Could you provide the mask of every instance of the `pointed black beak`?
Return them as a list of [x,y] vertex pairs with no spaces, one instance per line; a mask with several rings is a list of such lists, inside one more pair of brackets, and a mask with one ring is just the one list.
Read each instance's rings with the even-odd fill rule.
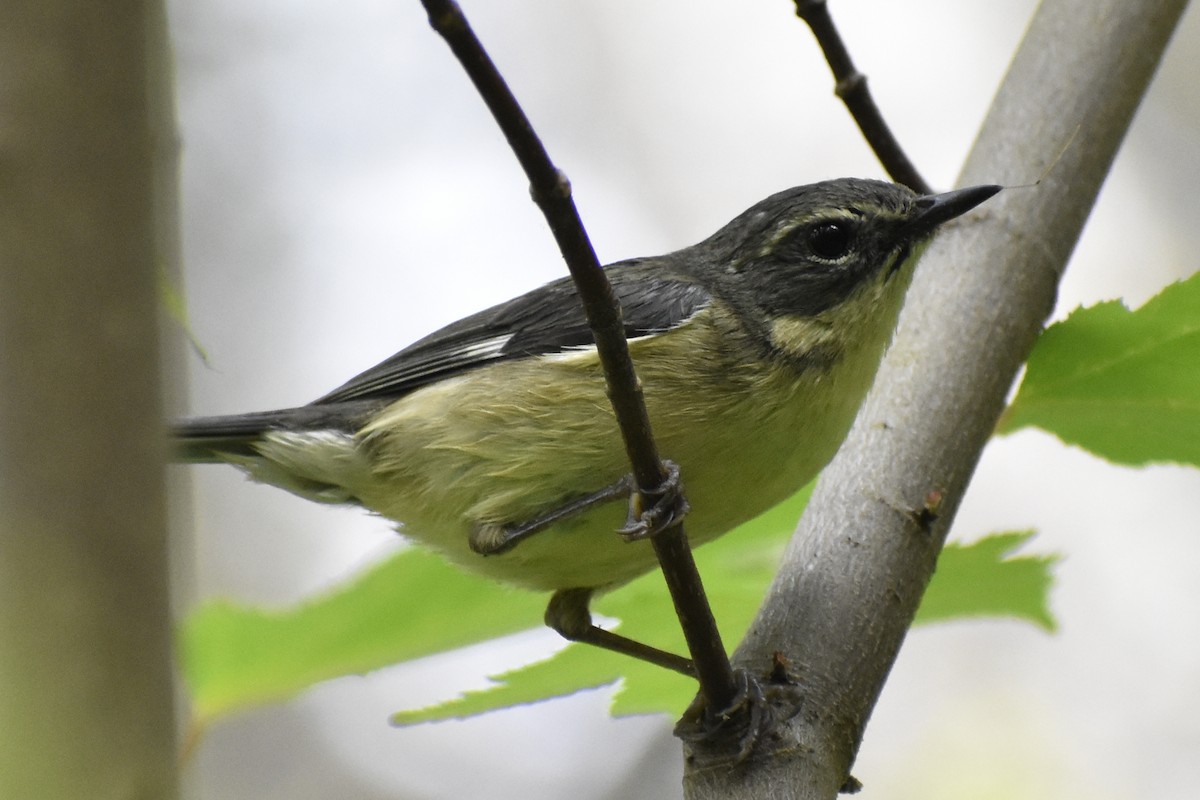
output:
[[906,225],[911,235],[918,237],[931,233],[936,227],[969,211],[998,193],[1004,187],[997,185],[978,185],[934,195],[927,195],[919,197],[914,204],[917,210],[916,214]]

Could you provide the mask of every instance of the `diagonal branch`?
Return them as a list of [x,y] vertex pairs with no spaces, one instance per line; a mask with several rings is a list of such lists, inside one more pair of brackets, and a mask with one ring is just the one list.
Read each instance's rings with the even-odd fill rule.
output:
[[[644,508],[654,505],[654,491],[664,484],[668,474],[659,456],[637,376],[628,350],[619,304],[591,244],[574,203],[567,177],[555,167],[526,116],[454,0],[422,0],[434,29],[445,39],[489,108],[530,180],[531,194],[547,220],[578,289],[604,371],[610,397]],[[681,524],[654,535],[651,539],[679,617],[703,695],[710,708],[728,708],[737,692],[735,679]]]
[[[1129,3],[1122,0],[1044,0],[1013,62],[962,175],[964,184],[1035,174],[1063,155],[1037,187],[1009,190],[980,215],[938,237],[919,266],[893,347],[845,445],[821,478],[762,609],[734,658],[737,663],[763,665],[782,653],[805,691],[803,711],[779,731],[778,749],[740,771],[696,767],[690,759],[685,782],[689,798],[832,797],[847,783],[864,727],[909,626],[974,467],[1002,409],[1005,395],[1053,306],[1058,281],[1113,158],[1186,3],[1182,0]],[[1079,127],[1088,132],[1086,144],[1062,149]],[[935,508],[927,502],[936,492],[945,500]]]
[[795,0],[796,15],[808,25],[822,50],[835,78],[835,94],[841,98],[873,151],[893,180],[909,187],[919,194],[931,194],[932,190],[908,158],[883,117],[868,88],[866,76],[857,70],[829,12],[826,0]]

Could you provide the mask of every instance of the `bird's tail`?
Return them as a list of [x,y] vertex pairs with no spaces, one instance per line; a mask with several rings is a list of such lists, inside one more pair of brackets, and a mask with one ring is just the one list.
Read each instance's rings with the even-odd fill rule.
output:
[[254,446],[267,431],[283,427],[288,420],[287,410],[246,414],[195,418],[178,421],[171,425],[170,430],[173,460],[189,463],[213,463],[226,461],[228,456],[254,456],[256,452]]
[[174,422],[170,427],[173,460],[187,463],[219,463],[253,458],[258,455],[258,445],[266,434],[273,432],[341,431],[352,436],[381,405],[378,401],[315,404],[294,408],[235,415],[193,418]]

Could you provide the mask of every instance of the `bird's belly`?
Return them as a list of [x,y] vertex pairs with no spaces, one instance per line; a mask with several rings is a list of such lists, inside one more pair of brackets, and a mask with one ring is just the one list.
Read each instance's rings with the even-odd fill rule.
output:
[[[423,396],[406,398],[362,442],[374,464],[373,479],[355,490],[362,504],[400,523],[402,532],[434,549],[468,571],[536,590],[608,586],[625,582],[655,567],[654,549],[649,541],[625,542],[615,531],[625,523],[627,503],[618,499],[589,509],[535,533],[501,554],[483,556],[473,551],[468,542],[477,525],[520,525],[570,501],[609,486],[629,470],[601,382],[591,393],[578,393],[579,382],[562,381],[578,390],[572,397],[535,396],[518,377],[503,389],[465,375],[457,386],[437,385]],[[861,392],[818,381],[733,395],[723,387],[690,386],[688,393],[659,392],[654,381],[646,380],[647,402],[662,456],[680,464],[685,493],[692,508],[684,524],[692,544],[705,543],[784,500],[811,480],[836,450],[857,409]],[[487,397],[471,398],[475,390],[488,393]]]

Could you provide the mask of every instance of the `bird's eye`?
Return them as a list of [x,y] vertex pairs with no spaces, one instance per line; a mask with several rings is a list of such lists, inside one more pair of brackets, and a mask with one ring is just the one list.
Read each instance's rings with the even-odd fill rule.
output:
[[848,222],[834,221],[825,221],[813,225],[808,231],[807,239],[811,252],[819,258],[831,261],[836,261],[847,255],[852,248],[854,237],[854,226]]

